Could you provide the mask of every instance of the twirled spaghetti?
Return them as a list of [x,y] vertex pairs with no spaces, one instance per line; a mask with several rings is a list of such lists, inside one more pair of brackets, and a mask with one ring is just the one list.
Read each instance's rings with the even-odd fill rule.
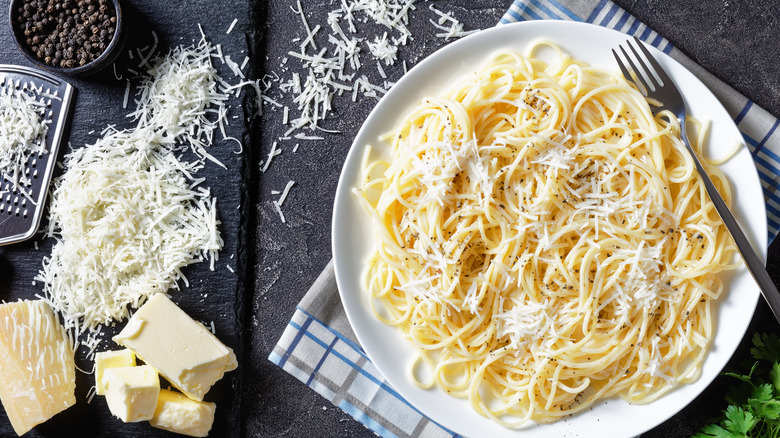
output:
[[[679,124],[671,114],[653,115],[646,99],[618,74],[593,68],[562,53],[555,44],[539,43],[525,55],[507,51],[496,54],[482,69],[460,81],[447,96],[425,98],[390,137],[391,159],[365,162],[363,184],[355,190],[374,222],[378,244],[368,263],[367,284],[376,317],[400,328],[420,352],[416,366],[430,364],[431,379],[412,373],[418,385],[437,386],[454,396],[468,398],[476,412],[513,428],[527,421],[550,422],[583,409],[602,398],[617,395],[632,403],[650,402],[679,383],[697,379],[713,328],[712,302],[723,291],[717,273],[737,267],[736,252],[679,137]],[[728,203],[730,194],[726,179],[716,167],[707,168]],[[542,45],[556,52],[550,63],[534,58]]]

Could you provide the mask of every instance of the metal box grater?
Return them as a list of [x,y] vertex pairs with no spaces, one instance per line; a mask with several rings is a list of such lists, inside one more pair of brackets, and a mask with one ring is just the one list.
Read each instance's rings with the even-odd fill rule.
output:
[[25,92],[46,106],[44,117],[50,121],[45,139],[46,153],[31,154],[23,171],[30,181],[23,188],[29,197],[19,191],[6,175],[0,175],[0,246],[23,241],[33,236],[39,228],[44,210],[49,185],[51,181],[59,151],[71,114],[71,108],[75,95],[75,88],[68,83],[44,72],[27,67],[0,64],[0,89],[5,90],[14,89]]

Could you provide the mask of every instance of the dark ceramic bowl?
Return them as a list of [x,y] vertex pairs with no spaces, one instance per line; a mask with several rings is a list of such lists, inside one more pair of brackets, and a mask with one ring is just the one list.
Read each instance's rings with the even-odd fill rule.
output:
[[14,0],[10,1],[9,22],[16,45],[27,59],[37,67],[56,73],[68,75],[90,75],[98,72],[111,65],[123,49],[125,36],[123,15],[119,0],[110,0],[109,4],[113,5],[116,12],[116,20],[114,33],[106,47],[100,55],[89,63],[83,65],[70,68],[53,66],[46,63],[37,57],[26,44],[23,32],[23,24],[19,22],[19,8],[24,5],[25,0]]

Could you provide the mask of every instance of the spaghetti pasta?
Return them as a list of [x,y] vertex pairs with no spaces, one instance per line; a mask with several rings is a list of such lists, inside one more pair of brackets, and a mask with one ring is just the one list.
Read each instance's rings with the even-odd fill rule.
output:
[[[362,182],[354,191],[371,217],[378,244],[367,264],[366,279],[372,308],[379,319],[400,328],[420,353],[409,369],[418,386],[436,386],[454,396],[468,399],[477,412],[511,428],[530,421],[550,422],[587,408],[598,400],[617,395],[632,403],[649,403],[678,384],[696,380],[713,330],[713,304],[724,288],[717,274],[738,267],[739,258],[679,137],[679,122],[669,112],[653,115],[646,99],[620,76],[573,59],[552,43],[538,42],[524,55],[506,50],[496,54],[478,71],[462,80],[445,96],[425,98],[387,139],[391,144],[389,159],[367,159]],[[708,171],[728,204],[731,197],[726,177],[716,168],[708,165]],[[553,51],[552,61],[540,60],[539,50]]]

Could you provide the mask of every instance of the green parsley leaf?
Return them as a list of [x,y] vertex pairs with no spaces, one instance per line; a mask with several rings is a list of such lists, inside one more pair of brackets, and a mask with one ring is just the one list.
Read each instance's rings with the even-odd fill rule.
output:
[[759,418],[767,420],[777,420],[780,416],[780,400],[774,399],[766,400],[762,401],[762,400],[751,399],[749,402],[750,411],[754,413]]
[[731,385],[725,395],[725,399],[729,404],[736,405],[744,405],[753,395],[753,375],[760,362],[756,361],[752,366],[748,374],[730,373],[732,372],[724,372],[723,375],[737,379],[739,382],[735,385]]
[[773,396],[773,386],[767,382],[766,384],[762,384],[754,386],[753,391],[751,395],[751,399],[754,399],[760,401],[764,401],[771,400]]
[[698,433],[692,436],[692,438],[743,438],[745,437],[743,435],[735,434],[715,424],[711,424],[704,427],[701,433]]
[[726,418],[723,422],[725,429],[739,436],[746,436],[758,422],[758,419],[754,417],[751,413],[745,410],[741,407],[734,406],[728,406],[725,412]]
[[752,377],[751,376],[752,373],[747,375],[746,375],[735,373],[726,372],[722,374],[742,381],[747,383],[751,382]]
[[753,357],[758,360],[764,360],[771,363],[780,362],[780,337],[776,334],[763,334],[755,333],[752,339],[754,346],[750,351]]
[[750,365],[744,363],[737,365],[738,369],[722,374],[733,379],[733,383],[726,392],[725,399],[729,406],[725,409],[719,422],[705,426],[693,438],[780,438],[780,337],[776,334],[757,334],[752,339],[754,347],[750,350],[755,361],[746,374],[745,372]]
[[770,371],[770,380],[776,392],[780,393],[780,363],[775,362],[772,367]]

